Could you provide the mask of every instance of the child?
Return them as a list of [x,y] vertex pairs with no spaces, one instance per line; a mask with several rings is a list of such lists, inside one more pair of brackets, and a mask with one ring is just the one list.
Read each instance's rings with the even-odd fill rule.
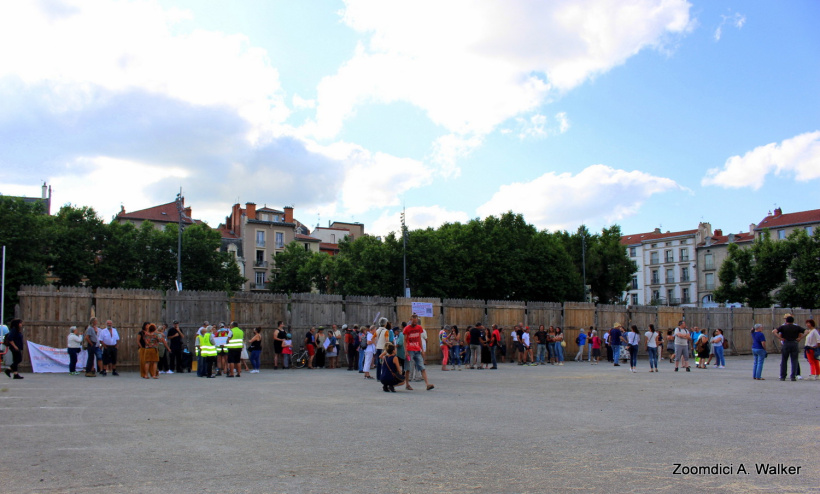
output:
[[292,344],[291,333],[287,333],[284,341],[282,346],[283,360],[283,367],[286,369],[292,368],[291,367]]

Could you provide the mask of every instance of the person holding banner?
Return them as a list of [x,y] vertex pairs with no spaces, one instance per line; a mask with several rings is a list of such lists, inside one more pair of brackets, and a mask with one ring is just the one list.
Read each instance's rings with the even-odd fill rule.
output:
[[18,374],[18,367],[22,359],[23,337],[22,335],[23,323],[21,319],[13,319],[10,324],[9,333],[5,336],[4,341],[12,355],[12,363],[10,367],[4,371],[7,376],[11,378],[13,372],[13,379],[23,379],[23,377]]
[[71,326],[67,341],[67,352],[69,356],[69,375],[75,375],[80,374],[76,371],[76,367],[78,356],[82,349],[82,343],[83,339],[79,332],[78,328],[75,326]]

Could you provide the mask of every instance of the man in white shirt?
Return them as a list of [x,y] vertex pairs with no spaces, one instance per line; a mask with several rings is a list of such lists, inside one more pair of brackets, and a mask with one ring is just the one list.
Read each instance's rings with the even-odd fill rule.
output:
[[102,356],[103,368],[101,375],[106,376],[109,371],[114,377],[119,375],[116,370],[118,343],[120,339],[117,329],[113,327],[113,322],[110,320],[106,320],[106,327],[101,330],[99,334],[99,338],[103,352]]
[[686,327],[686,322],[681,320],[674,332],[675,356],[675,372],[678,372],[679,362],[683,362],[687,372],[690,372],[690,368],[688,362],[688,355],[689,343],[692,339],[689,331]]
[[526,326],[521,336],[521,340],[524,350],[524,355],[523,362],[525,365],[528,363],[528,359],[531,364],[534,363],[532,357],[532,351],[530,339],[530,330],[528,326]]

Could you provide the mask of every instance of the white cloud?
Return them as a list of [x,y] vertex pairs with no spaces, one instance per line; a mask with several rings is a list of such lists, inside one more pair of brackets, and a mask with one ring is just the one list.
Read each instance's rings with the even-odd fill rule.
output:
[[342,214],[353,215],[363,213],[372,209],[399,205],[402,194],[412,189],[430,184],[433,177],[433,171],[421,162],[408,158],[401,158],[379,152],[371,152],[357,145],[339,142],[325,147],[315,145],[311,148],[338,162],[344,167],[343,180],[336,188],[331,181],[327,185],[339,193]]
[[[436,228],[446,223],[454,223],[456,222],[465,223],[470,220],[469,216],[464,212],[460,211],[451,211],[436,205],[432,206],[416,207],[405,208],[406,219],[405,222],[409,230],[424,229],[429,227]],[[401,231],[401,211],[393,213],[385,212],[374,222],[372,226],[368,225],[369,231],[374,235],[379,235],[384,236],[391,232],[395,232],[398,236]]]
[[231,107],[251,124],[248,137],[254,139],[280,125],[290,112],[284,103],[277,71],[271,66],[264,50],[251,46],[246,36],[199,30],[186,34],[173,34],[174,25],[191,14],[177,10],[163,10],[156,1],[114,2],[99,0],[66,1],[60,2],[3,2],[0,6],[0,78],[17,77],[26,84],[49,88],[53,112],[59,112],[79,109],[108,94],[141,91],[196,105]]
[[415,1],[347,0],[343,21],[369,38],[357,48],[355,55],[334,75],[326,78],[319,84],[317,115],[309,130],[319,137],[332,137],[340,131],[345,120],[354,115],[357,106],[368,103],[408,102],[422,108],[433,122],[451,133],[468,137],[485,135],[510,118],[534,111],[557,92],[572,89],[590,78],[620,64],[646,47],[662,47],[670,34],[685,33],[690,28],[689,5],[685,0],[642,0],[626,3],[619,0],[570,0],[547,2],[498,2],[494,0]]
[[721,22],[716,29],[714,33],[714,37],[715,41],[719,41],[722,36],[722,29],[724,25],[729,24],[737,28],[738,30],[742,28],[746,21],[746,17],[739,13],[735,13],[731,15],[721,15]]
[[708,169],[706,176],[701,180],[701,185],[715,185],[727,188],[736,188],[749,187],[757,191],[763,186],[766,176],[771,173],[778,175],[793,174],[796,180],[803,182],[820,178],[820,130],[802,134],[783,141],[779,144],[773,143],[758,147],[741,156],[731,156],[725,163],[722,169],[718,168]]
[[540,228],[555,230],[572,229],[593,218],[601,218],[609,224],[636,214],[643,202],[653,195],[672,190],[684,190],[676,182],[668,178],[654,176],[643,172],[619,170],[603,165],[593,165],[574,175],[567,173],[559,174],[547,173],[530,182],[502,185],[489,201],[477,209],[479,216],[500,215],[507,211],[523,214],[527,221]]
[[443,177],[448,178],[459,177],[460,171],[457,165],[457,161],[467,156],[481,145],[483,141],[481,138],[474,136],[467,137],[454,134],[447,134],[436,139],[433,145],[431,160],[440,166],[439,171]]
[[570,126],[569,121],[565,112],[560,112],[555,115],[555,121],[553,124],[547,116],[538,113],[527,118],[518,116],[515,120],[517,127],[515,131],[511,129],[502,129],[502,133],[508,133],[517,132],[517,135],[520,140],[531,139],[541,139],[560,134],[562,134],[568,130]]

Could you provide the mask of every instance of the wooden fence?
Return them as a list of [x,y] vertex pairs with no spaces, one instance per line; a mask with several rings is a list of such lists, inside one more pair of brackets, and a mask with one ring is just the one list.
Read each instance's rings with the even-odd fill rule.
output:
[[[781,325],[785,313],[792,313],[798,323],[819,314],[817,309],[796,309],[706,308],[600,305],[574,302],[561,303],[423,298],[396,298],[307,294],[237,293],[230,297],[225,292],[169,291],[79,288],[47,286],[22,286],[19,292],[20,303],[15,309],[15,316],[24,319],[26,338],[36,343],[59,348],[65,347],[69,326],[86,327],[91,317],[98,317],[102,327],[107,319],[112,320],[121,337],[119,366],[135,366],[138,360],[136,336],[144,322],[168,323],[179,320],[189,348],[193,349],[195,331],[206,321],[213,323],[237,321],[249,337],[255,327],[261,328],[263,339],[262,363],[267,366],[273,361],[272,332],[279,320],[290,326],[295,346],[299,346],[304,333],[312,326],[352,324],[370,325],[378,315],[385,317],[395,325],[409,321],[413,302],[432,303],[434,317],[421,319],[428,336],[427,360],[438,363],[441,358],[437,332],[445,325],[456,325],[462,330],[481,321],[487,328],[494,324],[504,328],[504,343],[510,348],[511,338],[509,328],[520,322],[530,327],[533,335],[540,325],[561,327],[565,334],[565,356],[570,359],[578,350],[575,340],[581,329],[596,328],[604,331],[619,321],[625,328],[635,324],[642,334],[651,323],[663,334],[684,319],[689,325],[711,330],[721,327],[729,341],[731,354],[751,354],[750,328],[757,323],[765,325],[769,351],[779,352],[779,345],[771,335],[770,329]],[[347,363],[343,351],[339,365]],[[26,351],[23,365],[30,364]]]

